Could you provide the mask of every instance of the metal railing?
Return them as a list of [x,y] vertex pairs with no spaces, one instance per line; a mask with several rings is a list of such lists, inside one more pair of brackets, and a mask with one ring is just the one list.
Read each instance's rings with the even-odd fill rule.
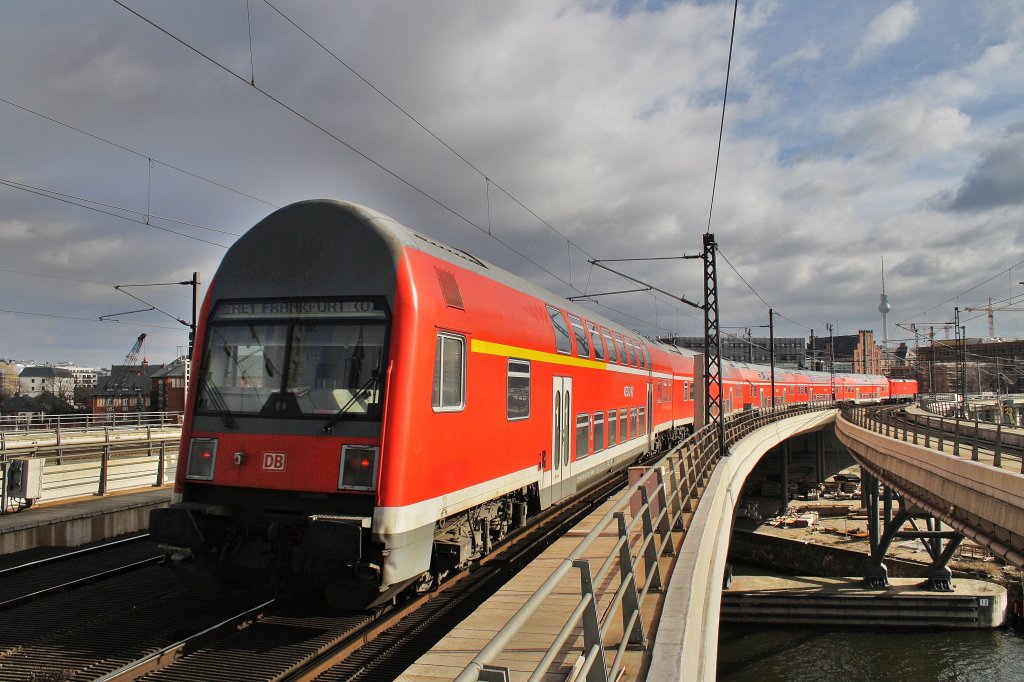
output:
[[[574,570],[579,570],[579,600],[528,679],[532,681],[542,680],[568,644],[573,651],[582,631],[582,646],[574,671],[576,679],[605,682],[617,679],[622,671],[624,652],[629,648],[647,648],[641,606],[647,593],[661,590],[665,582],[658,561],[659,556],[673,556],[680,547],[687,523],[720,457],[716,432],[709,426],[698,431],[653,464],[611,509],[606,513],[503,628],[490,641],[456,679],[460,682],[510,679],[508,669],[494,663],[532,617],[542,609],[551,595]],[[766,424],[793,416],[834,408],[832,404],[819,404],[764,413],[748,412],[735,415],[727,421],[726,444],[731,444]],[[613,534],[617,539],[595,572],[585,554],[600,537]],[[621,634],[612,626],[621,621]],[[612,654],[610,666],[605,653]]]
[[9,494],[10,484],[8,477],[12,459],[28,459],[31,467],[37,467],[40,480],[39,497],[30,500],[50,502],[89,495],[104,495],[112,492],[150,486],[159,487],[173,480],[177,463],[180,430],[148,426],[133,434],[107,430],[105,439],[98,443],[72,444],[0,453],[0,514],[18,511],[31,505],[28,499],[16,498]]
[[44,413],[25,413],[14,415],[0,415],[0,432],[48,431],[69,430],[85,430],[97,428],[154,425],[168,425],[181,424],[183,413],[179,412],[135,412],[117,413],[52,415]]
[[887,437],[944,452],[947,444],[952,446],[952,456],[961,457],[968,453],[972,461],[980,462],[979,447],[985,446],[992,450],[991,466],[1002,469],[1004,456],[1008,454],[1021,459],[1020,472],[1024,474],[1024,450],[1020,447],[1024,441],[1024,434],[1003,429],[1003,425],[987,426],[980,423],[977,418],[970,420],[962,419],[957,416],[948,417],[904,414],[898,417],[895,410],[887,409],[856,407],[846,407],[841,412],[843,419],[860,427]]

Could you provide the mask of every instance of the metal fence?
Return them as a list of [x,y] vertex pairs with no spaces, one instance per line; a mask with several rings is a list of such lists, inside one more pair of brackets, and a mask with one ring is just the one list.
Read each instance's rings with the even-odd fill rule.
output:
[[0,432],[78,430],[113,427],[156,425],[173,425],[182,423],[182,412],[137,412],[90,414],[69,414],[55,415],[38,412],[11,415],[0,415]]
[[[26,441],[6,444],[11,448],[0,453],[0,514],[19,511],[34,502],[48,502],[89,495],[104,495],[111,492],[151,486],[161,486],[172,481],[177,463],[180,428],[165,425],[136,428],[130,431],[124,426],[90,431],[92,442],[74,442],[60,441],[60,445],[34,445]],[[11,481],[8,475],[13,460],[27,460],[40,480],[39,497],[21,498],[9,494]]]
[[[544,679],[553,664],[569,650],[574,652],[583,636],[574,678],[600,682],[618,679],[623,670],[623,656],[627,648],[647,648],[641,609],[644,597],[651,591],[660,591],[668,578],[662,576],[658,561],[660,555],[675,555],[682,543],[683,531],[721,455],[713,428],[704,427],[656,462],[595,525],[553,573],[456,679],[460,682],[510,679],[509,669],[496,663],[533,615],[540,613],[552,593],[567,576],[578,570],[580,596],[574,609],[528,678],[532,681]],[[747,412],[732,417],[726,425],[727,446],[773,421],[834,407],[830,404],[794,408],[765,413]],[[618,538],[596,571],[584,555],[600,537],[611,534]],[[613,626],[621,621],[621,633]]]
[[950,444],[952,455],[958,457],[969,456],[972,461],[980,462],[979,448],[984,447],[992,451],[991,465],[997,468],[1003,468],[1004,456],[1009,455],[1021,459],[1020,470],[1024,474],[1024,433],[1003,428],[1003,424],[985,425],[976,418],[972,420],[961,419],[957,416],[947,417],[905,414],[897,417],[896,411],[876,408],[850,407],[842,409],[842,417],[851,423],[887,437],[942,451]]

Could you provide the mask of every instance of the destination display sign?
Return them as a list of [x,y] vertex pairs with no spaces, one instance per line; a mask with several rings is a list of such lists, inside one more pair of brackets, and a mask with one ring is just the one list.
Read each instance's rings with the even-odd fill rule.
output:
[[339,301],[335,300],[291,301],[272,300],[268,301],[252,301],[222,302],[217,306],[214,316],[215,320],[270,319],[315,319],[357,317],[362,318],[385,318],[385,312],[377,301]]

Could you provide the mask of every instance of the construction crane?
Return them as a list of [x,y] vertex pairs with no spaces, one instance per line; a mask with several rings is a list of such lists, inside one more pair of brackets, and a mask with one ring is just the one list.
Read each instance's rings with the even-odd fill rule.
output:
[[1024,312],[1024,308],[1008,306],[999,306],[999,304],[1010,300],[1000,301],[993,305],[993,300],[989,297],[987,305],[983,306],[969,307],[965,307],[964,310],[970,312],[979,312],[983,311],[987,312],[988,332],[988,337],[994,337],[994,312],[998,310],[1002,312]]
[[[129,388],[128,379],[136,363],[143,344],[146,338],[146,333],[141,333],[125,358],[117,373],[112,375],[107,384],[107,390],[111,393],[107,397],[107,412],[113,412],[113,398],[118,394],[126,394]],[[137,402],[137,410],[141,412],[144,405],[143,397],[140,392]]]

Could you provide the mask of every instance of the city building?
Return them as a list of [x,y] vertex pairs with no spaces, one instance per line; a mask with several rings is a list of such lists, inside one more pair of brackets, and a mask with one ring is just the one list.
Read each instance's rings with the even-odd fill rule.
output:
[[47,366],[24,367],[19,377],[19,394],[34,398],[44,393],[49,393],[62,400],[69,403],[73,402],[73,397],[75,385],[73,376],[71,372],[63,368]]
[[188,377],[188,357],[182,356],[160,369],[152,375],[153,398],[152,405],[154,411],[162,411],[183,412],[185,406],[186,388]]
[[[722,359],[730,361],[766,365],[771,364],[771,345],[769,337],[754,337],[727,335],[721,335],[721,351]],[[775,363],[777,367],[790,368],[804,368],[806,353],[806,341],[802,338],[779,337],[774,339]],[[658,340],[702,353],[704,346],[704,337],[667,337]]]
[[60,364],[56,366],[68,370],[74,378],[76,388],[93,388],[98,384],[99,372],[94,368],[88,368],[66,364]]
[[141,365],[113,365],[108,376],[101,378],[96,387],[90,393],[93,414],[154,411],[153,377],[164,365],[150,366],[145,360]]
[[0,399],[12,397],[20,391],[19,371],[15,363],[7,361],[0,361]]
[[922,393],[957,393],[961,391],[958,365],[963,362],[967,393],[992,393],[999,394],[1024,392],[1024,340],[967,339],[963,349],[959,348],[956,339],[936,341],[930,345],[917,347],[912,363]]
[[874,340],[873,330],[861,330],[855,335],[844,335],[829,337],[814,337],[811,353],[814,362],[808,364],[815,370],[830,371],[830,361],[835,372],[840,373],[871,374],[882,374],[886,368],[881,347]]

